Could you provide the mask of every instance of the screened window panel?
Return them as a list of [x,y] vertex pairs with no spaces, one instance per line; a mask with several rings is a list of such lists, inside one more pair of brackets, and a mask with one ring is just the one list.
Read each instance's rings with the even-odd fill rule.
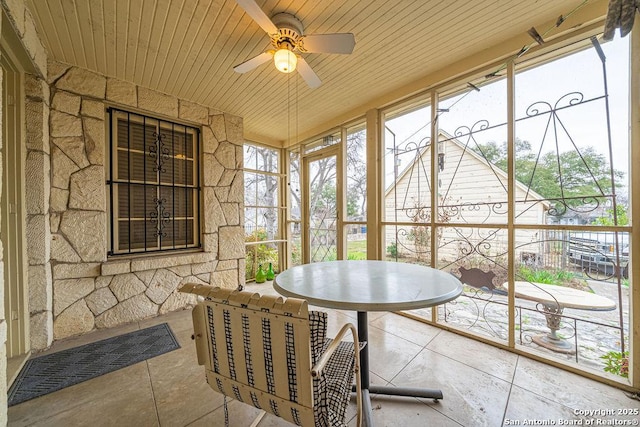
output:
[[248,172],[244,172],[245,201],[245,205],[250,206],[254,206],[258,204],[257,186],[259,175],[255,173]]
[[296,152],[290,152],[290,165],[288,177],[288,183],[290,200],[289,210],[290,208],[290,219],[293,221],[299,221],[301,218],[301,203],[300,196],[301,198],[300,179],[300,155]]
[[245,143],[244,150],[244,164],[245,168],[254,170],[274,173],[278,173],[278,152],[277,150],[264,147],[259,147]]
[[[278,240],[282,238],[281,223],[280,216],[286,211],[279,206],[279,191],[284,182],[284,177],[279,174],[279,150],[246,143],[244,147],[244,220],[245,242],[253,242],[269,240]],[[261,245],[249,244],[245,247],[247,252],[245,276],[247,280],[254,279],[258,264],[272,263],[275,270],[280,269],[281,251],[284,247],[278,243],[260,244]]]
[[362,129],[363,125],[361,125],[347,130],[347,175],[346,179],[347,185],[347,220],[352,221],[366,221],[366,194],[367,190],[366,175],[367,170],[366,157],[366,129]]

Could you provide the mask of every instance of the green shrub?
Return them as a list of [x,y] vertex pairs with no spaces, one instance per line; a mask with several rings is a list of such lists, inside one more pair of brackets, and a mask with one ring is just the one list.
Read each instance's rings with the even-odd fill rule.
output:
[[629,370],[629,355],[628,351],[623,353],[616,351],[610,351],[599,358],[604,360],[606,364],[604,371],[627,378]]
[[575,279],[575,275],[573,272],[561,270],[552,270],[536,269],[522,264],[519,269],[518,274],[519,278],[530,282],[547,284],[562,285]]
[[291,245],[291,261],[292,265],[300,265],[302,261],[301,254],[301,247],[299,243],[300,242],[293,242]]
[[387,246],[386,249],[387,252],[391,257],[396,258],[397,258],[398,254],[397,243],[395,242],[393,242]]
[[354,252],[352,253],[348,253],[347,255],[347,259],[350,260],[366,260],[366,256],[364,253],[358,252]]
[[[267,243],[263,244],[254,244],[246,246],[246,256],[245,279],[253,279],[257,270],[258,265],[262,264],[265,269],[267,268],[269,263],[273,264],[274,271],[277,271],[279,263],[278,254],[278,250],[275,244]],[[266,240],[268,236],[266,230],[261,228],[245,236],[245,242],[253,242]]]

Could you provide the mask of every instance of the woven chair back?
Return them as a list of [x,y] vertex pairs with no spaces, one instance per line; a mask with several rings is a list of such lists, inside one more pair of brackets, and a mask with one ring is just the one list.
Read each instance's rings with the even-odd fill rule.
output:
[[314,425],[313,396],[313,383],[311,375],[310,332],[308,304],[305,300],[269,296],[192,284],[186,284],[179,290],[203,296],[204,300],[193,309],[193,319],[198,359],[198,363],[205,366],[207,381],[213,389],[233,398],[252,405],[298,425]]

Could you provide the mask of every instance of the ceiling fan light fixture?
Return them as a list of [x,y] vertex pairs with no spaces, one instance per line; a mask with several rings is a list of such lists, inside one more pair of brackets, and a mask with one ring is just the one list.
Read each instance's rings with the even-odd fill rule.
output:
[[295,71],[297,63],[297,58],[295,54],[291,50],[284,48],[277,50],[274,55],[274,59],[275,67],[281,72],[286,73],[290,73]]

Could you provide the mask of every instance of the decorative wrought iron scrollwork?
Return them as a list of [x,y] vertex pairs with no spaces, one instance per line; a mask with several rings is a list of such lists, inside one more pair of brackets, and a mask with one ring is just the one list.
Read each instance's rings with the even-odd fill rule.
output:
[[[396,198],[395,220],[403,225],[396,228],[396,245],[421,263],[420,255],[430,251],[434,232],[438,236],[436,245],[439,249],[435,260],[439,268],[456,274],[456,267],[468,263],[501,270],[500,284],[506,293],[508,265],[516,281],[538,281],[523,271],[527,267],[530,273],[542,273],[562,268],[563,273],[576,274],[577,278],[556,283],[561,286],[580,287],[578,281],[586,277],[601,280],[603,276],[618,278],[618,296],[622,287],[620,278],[624,277],[627,258],[619,252],[626,244],[616,238],[617,258],[596,249],[582,255],[571,254],[571,229],[557,231],[549,225],[556,221],[536,222],[575,213],[579,220],[593,220],[594,215],[586,215],[615,206],[615,173],[603,156],[603,169],[610,167],[611,179],[594,166],[592,154],[586,146],[589,140],[580,140],[580,123],[572,121],[581,115],[583,106],[587,103],[606,99],[606,95],[586,98],[582,92],[572,91],[548,101],[535,101],[527,107],[524,115],[516,119],[518,126],[526,123],[535,127],[536,132],[521,131],[522,137],[541,138],[530,142],[535,148],[523,144],[496,153],[488,151],[490,141],[501,143],[492,132],[486,132],[480,137],[479,132],[497,129],[507,123],[491,124],[486,119],[458,127],[445,143],[457,145],[448,159],[446,171],[438,177],[443,181],[424,191],[432,176],[430,169],[424,169],[423,158],[417,143],[410,147],[416,151],[415,161],[403,176],[402,194]],[[625,346],[625,325],[621,319],[617,325],[590,315],[563,313],[555,297],[550,294],[546,305],[518,297],[509,314],[507,295],[465,286],[462,297],[443,306],[440,313],[445,322],[461,328],[505,339],[510,324],[514,326],[512,334],[521,345],[540,345],[532,338],[551,334],[558,340],[573,341],[573,346],[580,349],[576,356],[583,357],[585,336],[595,327],[613,330],[612,341],[619,337],[619,343],[611,343],[608,347]],[[456,191],[466,183],[464,173],[469,155],[477,163],[482,157],[495,176],[484,165],[481,178],[472,175],[474,179],[492,180],[486,195],[465,188],[466,192],[455,203],[447,199],[459,197]],[[429,245],[417,246],[411,238],[421,228],[429,232]],[[517,185],[510,184],[507,174],[507,156],[516,173]],[[440,219],[445,212],[455,216],[459,227]],[[447,201],[436,206],[429,206],[437,187],[439,199]],[[533,219],[532,210],[543,205],[546,216],[540,215]],[[515,222],[508,216],[509,208],[515,208]],[[417,177],[422,180],[422,193],[418,184],[410,182]],[[430,226],[433,214],[439,216],[434,228]],[[508,225],[517,229],[512,235],[507,232]],[[597,277],[591,277],[589,268],[598,271]],[[574,227],[583,234],[589,227]],[[441,229],[445,229],[444,238],[440,238]],[[623,303],[619,302],[618,310],[622,311]],[[510,188],[514,194],[508,199]],[[530,251],[522,250],[529,244]],[[551,192],[549,183],[555,184]]]
[[[575,197],[553,198],[545,199],[552,204],[547,213],[551,216],[561,216],[570,211],[578,213],[587,213],[597,211],[601,206],[603,198],[610,198],[613,196],[607,195],[600,196],[589,196]],[[573,201],[578,201],[581,203],[574,205],[574,203],[569,203]]]
[[168,147],[166,147],[163,140],[165,136],[161,133],[157,132],[154,132],[153,135],[155,139],[149,146],[149,150],[148,154],[150,158],[154,159],[155,163],[153,169],[154,172],[158,172],[163,173],[167,171],[164,167],[165,162],[169,159],[170,155],[170,151]]
[[[603,183],[594,175],[593,168],[584,156],[588,149],[580,149],[575,140],[572,130],[559,114],[560,111],[600,99],[605,97],[597,97],[586,100],[582,92],[570,92],[559,97],[553,105],[549,102],[543,101],[534,102],[526,110],[526,115],[523,119],[536,117],[547,116],[544,131],[533,170],[526,185],[531,187],[540,161],[545,140],[551,138],[551,144],[554,148],[557,159],[556,173],[559,184],[560,197],[551,197],[546,199],[552,205],[547,213],[551,216],[563,216],[569,211],[577,213],[587,213],[596,210],[606,198],[611,197],[603,188]],[[571,194],[570,185],[566,185],[571,181],[571,171],[566,170],[566,166],[561,166],[560,142],[561,138],[559,134],[563,135],[572,147],[573,152],[578,158],[597,194],[579,195]],[[611,193],[614,194],[614,182],[611,182]]]
[[164,230],[166,226],[171,220],[171,216],[169,211],[165,208],[166,198],[154,198],[155,208],[149,212],[149,220],[152,225],[156,227],[156,235],[160,237],[165,237],[168,235]]
[[508,312],[506,297],[482,290],[465,286],[462,297],[448,303],[444,307],[444,320],[449,323],[453,323],[466,329],[473,330],[504,340],[508,338],[508,330],[507,326]]

